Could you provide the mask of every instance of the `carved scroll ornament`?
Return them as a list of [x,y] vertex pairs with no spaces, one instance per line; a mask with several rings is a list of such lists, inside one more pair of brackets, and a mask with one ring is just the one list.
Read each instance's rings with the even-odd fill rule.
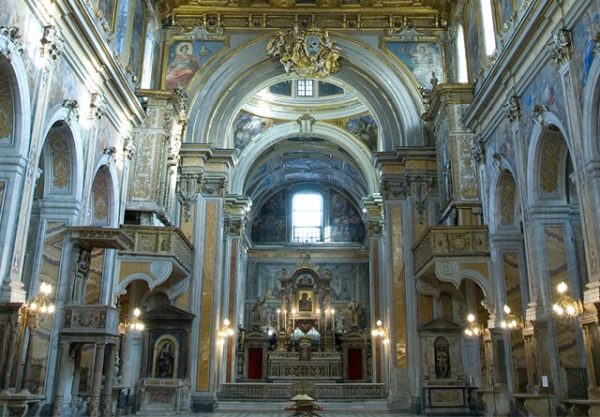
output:
[[306,78],[325,78],[339,70],[340,66],[339,60],[341,56],[341,51],[330,37],[327,31],[314,27],[308,30],[301,30],[296,25],[292,30],[280,31],[273,35],[267,45],[267,52],[269,56],[278,57],[288,75],[294,75]]

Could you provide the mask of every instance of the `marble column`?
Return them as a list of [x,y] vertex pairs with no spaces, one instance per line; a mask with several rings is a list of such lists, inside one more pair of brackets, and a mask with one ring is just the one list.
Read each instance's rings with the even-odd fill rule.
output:
[[88,406],[88,413],[90,417],[99,417],[99,408],[103,368],[104,363],[105,343],[103,342],[96,343],[96,348],[93,372],[91,389],[91,393]]
[[104,382],[103,392],[101,400],[101,417],[111,417],[112,401],[112,393],[114,372],[114,368],[116,353],[116,345],[110,344],[108,347],[108,351],[107,362],[105,367]]
[[82,346],[80,345],[76,347],[74,354],[74,371],[72,383],[71,398],[70,406],[71,416],[75,417],[79,415],[79,405],[80,401],[79,394],[79,388],[81,372],[81,352]]
[[70,342],[66,342],[62,341],[59,346],[59,367],[56,380],[54,401],[52,407],[52,417],[60,417],[63,415],[64,403],[64,396],[66,377],[66,372],[68,368]]
[[17,350],[17,342],[19,326],[17,317],[11,318],[10,327],[10,333],[9,340],[7,348],[7,359],[5,363],[5,367],[4,372],[2,376],[2,390],[6,390],[10,387],[11,381]]
[[22,390],[21,392],[25,394],[29,393],[29,384],[31,380],[31,370],[33,355],[34,347],[35,333],[37,328],[37,324],[38,318],[36,313],[29,312],[27,318],[27,327],[29,331],[26,355],[21,386]]

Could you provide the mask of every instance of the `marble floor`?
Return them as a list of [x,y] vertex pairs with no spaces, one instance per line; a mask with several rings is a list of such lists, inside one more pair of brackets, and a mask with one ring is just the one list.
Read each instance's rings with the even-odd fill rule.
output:
[[[178,414],[178,416],[185,417],[197,416],[226,417],[290,417],[292,412],[283,410],[292,403],[290,402],[249,402],[221,401],[217,410],[213,413]],[[317,413],[322,417],[374,417],[378,416],[397,417],[416,417],[416,415],[408,414],[400,414],[390,413],[384,401],[359,401],[355,402],[330,402],[318,403],[323,407],[323,411]],[[139,413],[135,416],[142,417],[155,417],[160,414],[141,414]]]

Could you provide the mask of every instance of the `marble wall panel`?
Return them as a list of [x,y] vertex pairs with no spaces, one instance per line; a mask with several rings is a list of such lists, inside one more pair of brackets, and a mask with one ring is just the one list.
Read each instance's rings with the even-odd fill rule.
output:
[[[65,226],[65,222],[49,222],[45,231],[42,257],[39,272],[39,278],[36,283],[38,287],[43,282],[51,284],[54,290],[49,296],[52,303],[56,303],[56,291],[59,278],[64,239]],[[37,329],[35,331],[35,337],[33,342],[32,359],[32,374],[30,391],[34,393],[41,393],[43,389],[45,379],[48,356],[48,352],[50,341],[50,334],[54,316],[41,316]]]
[[[570,283],[566,252],[564,230],[563,226],[544,226],[544,235],[547,254],[549,281],[552,293],[552,299],[554,303],[559,297],[555,287],[561,282]],[[559,354],[560,365],[565,368],[577,368],[581,366],[580,360],[577,347],[577,340],[574,329],[575,322],[556,320],[556,330],[557,346]]]

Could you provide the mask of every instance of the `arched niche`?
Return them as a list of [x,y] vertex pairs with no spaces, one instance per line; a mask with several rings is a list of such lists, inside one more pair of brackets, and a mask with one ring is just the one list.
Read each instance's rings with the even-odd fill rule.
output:
[[108,226],[114,222],[115,213],[114,211],[115,201],[112,176],[109,167],[103,164],[96,173],[92,186],[91,199],[91,222],[93,225],[104,226]]
[[[209,63],[206,69],[197,75],[187,88],[190,93],[190,120],[186,142],[207,142],[223,148],[233,148],[233,125],[242,105],[258,92],[273,83],[285,79],[282,66],[278,61],[267,56],[266,51],[268,35],[247,43]],[[366,45],[340,35],[332,36],[343,51],[344,63],[339,71],[331,76],[330,81],[349,91],[365,103],[376,119],[380,131],[378,150],[391,150],[397,146],[423,145],[422,123],[419,116],[424,110],[419,94],[406,68]]]

